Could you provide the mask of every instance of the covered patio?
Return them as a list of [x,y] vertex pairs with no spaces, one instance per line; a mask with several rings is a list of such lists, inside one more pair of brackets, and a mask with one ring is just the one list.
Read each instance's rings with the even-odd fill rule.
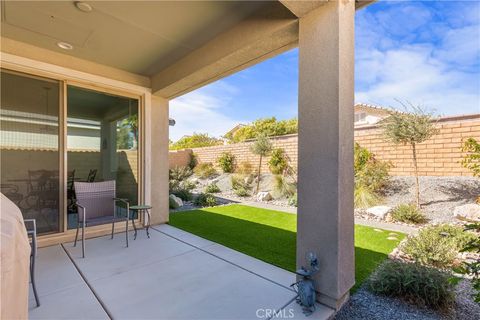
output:
[[[280,309],[292,302],[293,294],[288,287],[294,277],[213,244],[209,244],[185,233],[169,235],[176,230],[162,224],[169,222],[168,149],[170,100],[297,46],[299,50],[299,91],[298,104],[299,136],[297,237],[296,241],[297,267],[304,266],[309,253],[316,253],[322,270],[315,275],[318,302],[337,310],[346,302],[354,282],[353,154],[354,86],[354,11],[373,1],[297,1],[283,0],[278,1],[197,1],[187,2],[147,1],[143,2],[115,1],[84,2],[78,1],[2,1],[1,64],[3,84],[8,73],[22,79],[34,79],[36,91],[26,92],[12,81],[11,87],[20,89],[2,91],[2,110],[9,110],[23,117],[28,112],[27,126],[39,125],[39,137],[52,137],[47,151],[43,139],[35,139],[35,155],[23,159],[33,166],[11,181],[2,181],[2,185],[28,180],[27,172],[48,170],[55,179],[48,179],[49,193],[38,193],[38,187],[32,186],[35,219],[42,215],[49,217],[49,223],[39,236],[39,255],[38,286],[44,302],[40,309],[30,309],[31,317],[60,317],[64,310],[69,317],[91,312],[93,317],[119,317],[144,318],[160,316],[186,318],[194,314],[206,318],[239,317],[252,318],[257,307]],[[114,180],[128,192],[133,203],[152,205],[151,223],[157,231],[150,241],[140,238],[127,251],[117,236],[113,242],[104,237],[111,232],[110,224],[86,228],[87,258],[78,259],[78,248],[73,249],[69,243],[75,238],[74,226],[69,223],[69,191],[70,172],[79,167],[68,154],[75,134],[69,126],[74,110],[72,87],[111,98],[92,101],[81,95],[81,111],[97,109],[101,100],[126,102],[122,117],[102,118],[95,146],[102,157],[88,169],[97,169],[101,180]],[[121,143],[113,138],[121,131],[117,119],[136,120],[124,136],[136,143],[125,143],[129,151],[135,151],[124,166],[116,155]],[[11,156],[9,162],[2,162],[2,173],[15,170],[18,162]],[[15,184],[9,192],[12,202],[23,198]],[[1,141],[2,160],[11,146],[9,141]],[[38,158],[39,150],[50,152],[48,163]],[[92,310],[80,307],[82,303],[96,305]],[[11,134],[20,135],[18,128],[14,126]],[[2,128],[8,117],[2,112]],[[125,229],[116,225],[115,233]],[[92,121],[90,115],[82,120]]]
[[[289,286],[295,281],[295,275],[284,270],[168,225],[153,227],[150,240],[142,230],[135,241],[131,241],[129,248],[125,248],[123,237],[118,236],[111,240],[108,236],[87,240],[88,258],[81,259],[81,246],[73,247],[72,242],[40,249],[38,257],[37,278],[41,306],[37,308],[31,291],[29,302],[31,319],[230,319],[268,319],[288,315],[292,319],[304,318],[300,307],[294,301],[296,295]],[[317,304],[317,311],[309,319],[326,319],[334,313],[333,309]]]

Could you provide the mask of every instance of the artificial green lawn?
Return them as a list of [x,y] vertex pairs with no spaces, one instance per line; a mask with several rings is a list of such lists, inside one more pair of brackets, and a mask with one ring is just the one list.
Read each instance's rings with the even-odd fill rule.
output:
[[[296,215],[283,212],[264,209],[241,205],[228,205],[174,213],[170,214],[170,221],[171,225],[202,237],[290,271],[295,271],[296,243]],[[355,290],[398,244],[398,242],[404,238],[404,234],[396,232],[398,241],[387,240],[389,231],[379,232],[370,227],[355,225],[355,264],[356,284],[353,290]]]

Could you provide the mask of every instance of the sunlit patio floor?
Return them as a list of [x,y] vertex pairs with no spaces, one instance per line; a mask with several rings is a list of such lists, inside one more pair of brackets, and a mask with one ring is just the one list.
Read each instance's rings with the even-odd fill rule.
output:
[[[112,241],[109,236],[86,240],[86,257],[81,259],[81,246],[70,243],[40,249],[37,258],[37,285],[42,305],[36,309],[32,293],[29,300],[31,319],[232,319],[305,318],[295,301],[295,294],[289,287],[295,279],[294,274],[215,243],[167,225],[154,226],[149,240],[144,231],[140,230],[136,241],[130,233],[130,246],[126,249],[124,236],[118,233]],[[315,313],[307,319],[327,319],[334,313],[331,309],[318,305]]]

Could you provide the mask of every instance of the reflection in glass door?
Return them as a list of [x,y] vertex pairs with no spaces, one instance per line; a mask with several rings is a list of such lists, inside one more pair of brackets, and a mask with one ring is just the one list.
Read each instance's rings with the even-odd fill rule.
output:
[[104,93],[73,86],[67,86],[67,201],[68,229],[76,228],[77,220],[77,210],[74,204],[75,198],[74,181],[93,182],[111,180],[116,180],[117,197],[125,198],[136,205],[138,197],[138,182],[139,171],[137,159],[138,155],[138,100]]
[[16,204],[21,210],[24,218],[36,219],[38,233],[44,233],[59,232],[61,223],[59,193],[59,121],[60,99],[60,83],[52,80],[1,70],[1,107],[0,114],[1,136],[0,140],[1,156],[1,192]]

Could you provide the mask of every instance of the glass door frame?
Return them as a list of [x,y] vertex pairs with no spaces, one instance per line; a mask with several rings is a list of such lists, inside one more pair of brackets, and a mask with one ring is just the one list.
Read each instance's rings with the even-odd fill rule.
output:
[[[68,104],[67,87],[71,86],[117,96],[134,99],[138,100],[138,133],[137,156],[137,174],[138,178],[137,185],[137,196],[139,204],[144,202],[144,172],[145,168],[143,160],[144,160],[144,152],[145,148],[144,143],[144,116],[145,112],[144,103],[144,96],[127,91],[112,89],[108,89],[104,87],[84,82],[73,80],[62,80],[62,89],[63,99],[61,116],[62,138],[62,153],[61,166],[63,171],[60,171],[64,182],[62,186],[63,192],[63,203],[62,209],[64,213],[63,216],[63,232],[69,232],[67,214],[68,214],[67,205],[68,154],[67,141],[67,118]],[[75,231],[75,229],[71,229],[70,231]]]
[[[98,84],[93,81],[69,78],[67,74],[37,70],[27,66],[6,64],[2,62],[0,68],[2,71],[24,75],[27,77],[35,77],[49,79],[59,82],[59,111],[58,115],[59,119],[58,142],[59,164],[59,231],[55,232],[39,235],[39,239],[56,237],[67,234],[75,234],[76,229],[68,230],[67,225],[68,221],[67,216],[67,175],[68,177],[67,163],[67,86],[70,85],[99,92],[138,100],[138,118],[137,173],[138,177],[137,186],[137,195],[139,204],[145,202],[145,153],[146,149],[145,144],[145,102],[146,94],[139,93],[143,90],[130,90],[123,88],[113,88],[107,85]],[[88,73],[86,78],[95,78],[96,76]],[[105,230],[111,230],[110,224]],[[148,92],[148,88],[144,88],[144,92]],[[52,69],[57,66],[51,65]],[[88,236],[88,227],[86,231]]]

